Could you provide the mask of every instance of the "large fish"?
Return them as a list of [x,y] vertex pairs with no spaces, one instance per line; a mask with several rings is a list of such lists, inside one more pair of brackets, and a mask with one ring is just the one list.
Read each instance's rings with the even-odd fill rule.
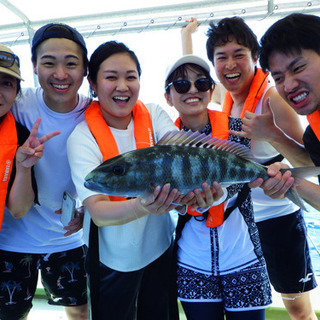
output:
[[[170,183],[172,188],[177,188],[183,195],[196,188],[200,188],[203,182],[210,184],[215,180],[223,186],[239,183],[244,183],[252,181],[260,177],[265,180],[269,177],[265,166],[255,162],[250,150],[243,145],[233,142],[214,138],[198,132],[172,131],[166,134],[155,146],[136,150],[119,155],[104,162],[86,176],[84,185],[89,189],[109,195],[127,197],[134,197],[143,196],[153,191],[156,186],[162,186],[166,183]],[[308,177],[320,174],[320,167],[303,167],[299,168],[285,169],[292,171],[292,176],[301,177]],[[290,188],[286,196],[299,206],[305,209],[302,201],[294,190]]]

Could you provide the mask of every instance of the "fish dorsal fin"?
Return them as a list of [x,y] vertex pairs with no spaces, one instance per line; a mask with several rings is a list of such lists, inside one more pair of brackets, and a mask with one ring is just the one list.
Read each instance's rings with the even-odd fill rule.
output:
[[187,146],[203,148],[209,148],[229,152],[250,161],[256,161],[250,149],[243,145],[232,141],[215,138],[200,132],[185,131],[184,130],[178,131],[173,130],[166,133],[159,141],[156,145],[170,145]]

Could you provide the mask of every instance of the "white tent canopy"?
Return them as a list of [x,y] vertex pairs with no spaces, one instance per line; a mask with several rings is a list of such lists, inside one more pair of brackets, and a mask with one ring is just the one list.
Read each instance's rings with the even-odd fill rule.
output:
[[[50,22],[61,22],[69,24],[83,34],[87,44],[89,56],[98,45],[109,40],[115,40],[122,41],[135,51],[141,63],[142,71],[140,98],[145,102],[157,102],[167,108],[169,113],[173,113],[173,108],[168,107],[163,96],[163,89],[165,69],[170,62],[182,54],[180,40],[180,29],[190,17],[196,17],[200,24],[198,31],[193,38],[194,53],[206,59],[205,44],[206,38],[205,34],[210,21],[217,21],[228,16],[241,16],[255,32],[259,38],[270,24],[276,20],[293,12],[320,14],[320,0],[305,1],[301,0],[158,0],[123,0],[119,1],[103,0],[78,1],[72,0],[0,0],[1,19],[0,26],[0,42],[10,47],[20,57],[22,74],[24,81],[21,86],[32,86],[37,85],[37,79],[33,74],[30,52],[30,45],[34,32],[41,26]],[[88,85],[86,79],[80,91],[88,95]]]
[[240,15],[245,19],[259,21],[270,18],[279,18],[293,12],[302,12],[316,14],[320,12],[320,1],[284,0],[230,0],[226,1],[216,0],[166,0],[108,1],[93,0],[86,2],[71,0],[57,0],[53,1],[39,0],[0,0],[1,19],[0,26],[0,42],[6,44],[25,42],[32,38],[34,31],[47,22],[57,21],[70,24],[76,28],[85,36],[114,35],[120,33],[134,33],[175,28],[181,27],[186,19],[196,16],[201,24],[213,20],[217,21],[226,16]]

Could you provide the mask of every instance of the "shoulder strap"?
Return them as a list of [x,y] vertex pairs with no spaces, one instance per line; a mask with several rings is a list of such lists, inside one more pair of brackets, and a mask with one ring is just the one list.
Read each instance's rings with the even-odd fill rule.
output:
[[[227,140],[229,136],[229,129],[228,122],[229,124],[229,119],[227,114],[220,111],[212,110],[208,110],[208,115],[212,130],[212,136],[221,139]],[[224,203],[219,204],[219,205],[211,207],[206,213],[206,226],[212,228],[217,227],[223,224],[224,220]],[[193,216],[203,216],[203,213],[195,211],[191,211],[188,207],[188,215]],[[175,125],[181,130],[182,128],[182,122],[180,117],[175,121]],[[180,220],[185,222],[185,218]]]
[[99,256],[99,245],[98,232],[98,228],[95,224],[91,218],[90,222],[89,243],[88,256],[89,292],[88,298],[89,296],[90,319],[92,320],[99,319],[98,311],[99,297],[99,281],[100,283],[99,268],[100,263]]
[[224,215],[224,220],[226,220],[230,215],[237,207],[240,208],[241,204],[244,202],[248,195],[250,191],[248,184],[244,184],[243,188],[241,190],[238,194],[237,198],[233,206],[226,209]]

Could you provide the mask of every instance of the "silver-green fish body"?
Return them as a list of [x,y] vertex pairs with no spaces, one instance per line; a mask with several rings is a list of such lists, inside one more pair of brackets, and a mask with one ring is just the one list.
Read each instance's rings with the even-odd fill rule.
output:
[[[162,186],[167,183],[171,183],[171,188],[177,188],[183,195],[196,188],[200,188],[203,182],[211,184],[214,180],[225,186],[237,183],[244,183],[252,181],[257,178],[268,179],[267,168],[253,160],[253,157],[249,149],[240,144],[210,137],[197,132],[171,131],[155,146],[131,151],[117,156],[104,162],[86,176],[85,181],[85,186],[90,189],[101,193],[114,196],[131,197],[143,196],[152,192],[156,186]],[[287,170],[291,171],[293,177],[305,178],[320,175],[320,167],[302,167],[298,168],[282,169],[282,173]],[[289,199],[306,211],[302,200],[294,189],[290,188],[286,195]]]
[[[183,195],[196,188],[200,188],[203,182],[210,184],[214,181],[218,182],[222,185],[227,185],[252,181],[259,177],[264,179],[268,178],[265,167],[255,162],[248,159],[249,150],[241,145],[216,139],[214,139],[214,145],[211,138],[198,133],[193,135],[195,139],[194,143],[187,142],[187,145],[165,144],[160,143],[153,147],[131,151],[120,155],[104,162],[94,170],[87,175],[85,185],[89,189],[111,195],[116,196],[133,197],[142,196],[153,191],[156,186],[162,186],[166,183],[170,183],[172,188],[177,188]],[[186,133],[175,132],[171,134],[175,137],[183,135],[183,141],[191,135]],[[201,147],[197,147],[196,144],[201,141],[200,136],[204,140]],[[216,147],[222,141],[223,147]],[[210,142],[210,147],[204,147]]]

